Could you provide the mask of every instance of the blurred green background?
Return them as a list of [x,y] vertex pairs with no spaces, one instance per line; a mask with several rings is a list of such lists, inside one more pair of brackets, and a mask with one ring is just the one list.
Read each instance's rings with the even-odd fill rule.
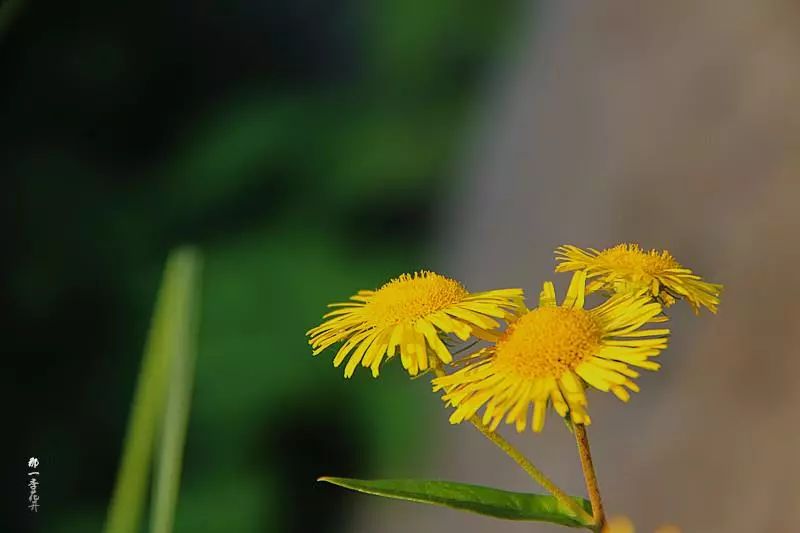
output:
[[[320,320],[326,302],[342,300],[360,288],[374,288],[396,274],[429,266],[428,242],[435,229],[437,206],[446,201],[476,98],[508,49],[517,3],[402,0],[327,2],[321,0],[120,2],[4,2],[0,27],[0,120],[4,255],[2,300],[7,313],[5,344],[12,370],[2,373],[6,429],[13,449],[4,461],[3,531],[89,532],[101,529],[119,458],[128,411],[161,271],[168,250],[185,242],[200,246],[206,258],[196,380],[176,527],[177,531],[347,532],[354,497],[314,481],[321,474],[360,476],[400,475],[425,452],[426,442],[412,438],[427,427],[425,381],[410,382],[398,368],[387,369],[379,383],[362,372],[346,383],[327,353],[312,359],[303,333]],[[42,510],[36,516],[25,509],[26,458],[40,457]]]

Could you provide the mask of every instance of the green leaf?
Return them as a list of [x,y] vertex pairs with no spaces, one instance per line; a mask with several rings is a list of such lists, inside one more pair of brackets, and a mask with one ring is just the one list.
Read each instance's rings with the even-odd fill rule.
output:
[[[453,482],[406,479],[366,480],[332,477],[322,477],[317,481],[323,481],[346,488],[364,493],[402,500],[439,505],[504,519],[527,521],[544,521],[577,528],[589,528],[590,524],[583,523],[567,508],[558,502],[553,496],[527,493],[512,492],[488,487]],[[591,505],[587,500],[575,497],[575,501],[591,514]]]

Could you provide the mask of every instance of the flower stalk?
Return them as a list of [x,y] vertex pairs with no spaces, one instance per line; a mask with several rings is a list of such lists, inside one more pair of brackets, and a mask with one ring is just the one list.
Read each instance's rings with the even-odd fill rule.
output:
[[593,463],[587,432],[584,424],[573,424],[573,427],[588,495],[591,503],[594,527],[597,532],[602,531],[606,524],[606,519],[599,488],[599,486]]

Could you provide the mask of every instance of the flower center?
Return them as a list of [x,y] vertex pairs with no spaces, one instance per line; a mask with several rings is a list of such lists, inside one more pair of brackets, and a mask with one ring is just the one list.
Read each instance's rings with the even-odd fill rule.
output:
[[643,273],[651,276],[659,274],[668,269],[682,267],[667,250],[660,252],[656,250],[644,251],[636,244],[621,244],[601,252],[597,259],[608,267],[618,271],[625,271],[631,273]]
[[532,310],[510,325],[505,334],[496,344],[495,353],[495,364],[500,368],[510,371],[525,379],[532,379],[553,376],[558,377],[566,371],[575,369],[583,360],[592,355],[601,342],[602,330],[587,310],[557,307],[545,307]]
[[365,310],[377,326],[382,327],[390,326],[405,320],[414,320],[439,310],[449,305],[460,302],[469,293],[459,282],[432,272],[423,271],[412,275],[405,274],[387,283],[378,290],[367,305]]

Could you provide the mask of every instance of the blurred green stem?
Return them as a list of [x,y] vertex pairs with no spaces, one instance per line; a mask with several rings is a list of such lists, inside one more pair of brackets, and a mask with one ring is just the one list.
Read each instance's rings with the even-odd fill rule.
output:
[[[171,524],[177,492],[177,486],[188,405],[191,377],[187,374],[191,369],[194,327],[191,323],[197,298],[193,293],[197,286],[196,278],[199,274],[199,253],[193,249],[185,248],[172,252],[167,261],[158,295],[133,399],[122,455],[105,527],[105,533],[137,533],[141,522],[153,455],[156,432],[161,424],[162,446],[153,516],[154,523]],[[174,383],[176,368],[181,368],[183,375]],[[168,397],[171,408],[166,406]]]
[[[571,497],[556,485],[540,470],[515,447],[499,434],[491,430],[481,422],[476,414],[467,420],[488,439],[501,449],[513,460],[533,479],[556,498],[562,505],[571,510],[578,519],[586,524],[590,524],[594,522],[591,516]],[[437,377],[441,377],[447,374],[436,364],[433,369]]]

